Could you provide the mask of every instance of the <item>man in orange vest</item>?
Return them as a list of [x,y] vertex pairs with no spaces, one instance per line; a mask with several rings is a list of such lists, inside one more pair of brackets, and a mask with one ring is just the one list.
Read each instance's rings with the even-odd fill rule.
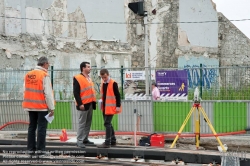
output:
[[109,73],[107,69],[103,69],[100,71],[100,75],[103,81],[101,85],[101,95],[102,99],[101,110],[103,111],[104,125],[106,129],[106,136],[105,141],[103,144],[96,146],[99,148],[108,148],[111,146],[115,146],[116,144],[116,139],[113,127],[111,122],[114,115],[120,113],[121,113],[122,109],[121,105],[120,94],[118,89],[118,85],[114,80],[109,77]]
[[[54,98],[50,78],[47,72],[49,65],[48,59],[45,57],[40,57],[38,61],[37,65],[34,70],[31,71],[26,74],[24,80],[24,99],[22,105],[25,111],[28,111],[29,115],[29,122],[28,135],[27,148],[30,154],[34,154],[36,150],[37,151],[41,151],[39,153],[45,154],[46,138],[47,121],[44,117],[50,112],[49,116],[53,116],[55,107],[54,102]],[[38,125],[37,144],[36,143],[36,131]]]
[[80,67],[81,73],[74,76],[73,81],[73,91],[76,102],[76,107],[78,111],[78,120],[79,124],[77,134],[77,146],[81,148],[85,148],[85,145],[89,145],[94,144],[93,142],[89,141],[88,137],[90,130],[92,119],[93,108],[95,111],[96,107],[96,98],[95,94],[94,85],[89,75],[91,69],[90,64],[89,62],[81,62]]

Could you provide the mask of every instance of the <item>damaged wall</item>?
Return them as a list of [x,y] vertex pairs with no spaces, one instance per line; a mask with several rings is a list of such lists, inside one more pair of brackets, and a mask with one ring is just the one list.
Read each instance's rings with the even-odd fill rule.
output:
[[[204,66],[208,66],[219,67],[219,59],[217,59],[218,49],[218,20],[217,13],[215,8],[215,4],[210,0],[206,0],[200,1],[190,0],[186,1],[184,0],[180,0],[179,19],[180,22],[186,22],[184,23],[180,23],[178,29],[178,42],[179,46],[175,50],[175,54],[178,58],[178,67],[182,68],[193,67],[199,67],[201,63]],[[205,22],[207,23],[189,23],[191,22]],[[207,21],[216,21],[214,22],[206,22]]]
[[[158,34],[160,34],[159,39],[157,45],[157,56],[158,54],[157,62],[158,66],[156,67],[177,67],[177,59],[174,55],[175,48],[178,47],[178,25],[176,24],[176,20],[178,20],[178,17],[179,5],[178,1],[174,1],[170,0],[172,1],[167,1],[170,6],[169,8],[169,12],[166,13],[161,16],[163,16],[162,20],[163,24],[159,24]],[[166,1],[162,0],[161,2],[160,0],[159,6],[161,7],[165,6]]]
[[[27,41],[29,45],[22,41],[25,47],[20,50],[18,54],[14,53],[23,57],[30,55],[44,55],[49,54],[53,56],[61,55],[62,54],[54,51],[78,53],[80,49],[94,51],[91,53],[95,56],[97,51],[109,51],[122,52],[126,49],[127,54],[132,55],[132,61],[129,63],[134,67],[144,67],[144,33],[137,35],[136,31],[137,25],[135,23],[143,25],[143,17],[134,14],[128,7],[128,3],[133,0],[107,1],[98,0],[98,3],[91,0],[82,3],[76,0],[55,0],[35,1],[29,0],[25,1],[7,0],[0,0],[0,7],[4,12],[6,16],[17,17],[27,17],[33,19],[58,20],[60,21],[45,21],[7,18],[4,20],[0,20],[5,26],[0,27],[0,31],[4,31],[6,36],[16,36],[24,32],[31,34],[26,38],[35,37],[33,41]],[[226,25],[220,25],[216,22],[210,23],[200,23],[191,24],[181,23],[179,24],[175,22],[204,21],[217,21],[218,19],[215,6],[211,0],[205,0],[197,2],[194,0],[153,0],[149,1],[145,1],[145,8],[148,12],[149,56],[149,64],[153,67],[184,67],[177,62],[179,57],[197,57],[216,58],[222,64],[227,66],[236,62],[226,55],[233,54],[234,50],[243,50],[243,55],[248,54],[248,43],[244,47],[244,42],[238,42],[240,46],[228,49],[228,44],[224,42],[225,39],[228,41],[232,38],[228,36],[235,34],[240,41],[244,36],[237,34],[237,28],[233,29],[234,33],[228,33],[226,28],[220,28]],[[104,21],[113,22],[126,22],[129,24],[120,24],[104,23],[97,24],[85,23],[89,21],[94,22]],[[6,46],[7,41],[2,43],[6,45],[1,49],[7,49],[12,52],[17,50],[19,44],[14,48],[10,45],[8,49]],[[247,55],[244,60],[247,64]],[[119,47],[124,44],[124,48]],[[223,42],[220,41],[223,37]]]
[[[114,24],[114,22],[125,22],[124,9],[124,0],[117,1],[109,0],[104,1],[102,0],[87,0],[83,2],[76,0],[53,0],[35,1],[29,0],[25,1],[9,0],[5,0],[5,12],[7,17],[29,18],[25,19],[5,18],[8,23],[5,24],[6,28],[6,34],[12,36],[18,35],[22,32],[23,33],[37,34],[54,35],[57,37],[67,37],[87,39],[98,40],[127,42],[126,35],[127,35],[126,28],[126,24]],[[107,23],[86,23],[87,22],[109,22]]]
[[[173,53],[175,49],[178,45],[177,41],[178,37],[178,31],[177,24],[169,24],[169,22],[176,22],[178,15],[178,1],[166,0],[154,0],[150,1],[145,1],[146,10],[148,11],[148,24],[149,44],[148,42],[149,48],[149,65],[153,67],[177,67],[177,58],[175,58]],[[136,35],[136,25],[132,24],[133,25],[129,24],[127,30],[128,28],[128,40],[131,45],[133,54],[132,57],[132,67],[144,67],[145,60],[144,55],[144,46],[145,44],[144,39],[144,35]],[[143,24],[143,19],[130,11],[129,16],[128,23],[134,23]]]
[[[131,67],[131,59],[130,48],[128,44],[113,42],[89,41],[83,42],[80,40],[76,41],[76,40],[71,41],[50,37],[44,37],[25,35],[20,35],[19,38],[7,36],[0,36],[0,61],[2,62],[0,70],[0,91],[2,92],[0,95],[0,99],[22,99],[22,90],[23,84],[22,82],[25,72],[20,72],[20,69],[30,70],[35,67],[37,60],[40,56],[48,56],[49,59],[55,70],[53,78],[54,80],[55,93],[56,99],[61,99],[60,93],[63,92],[63,99],[72,99],[72,76],[80,72],[79,70],[79,66],[82,61],[89,61],[93,69],[92,78],[95,83],[95,87],[98,93],[100,81],[98,71],[93,68],[104,68],[102,67],[112,68],[117,67],[118,69],[122,65],[125,67]],[[110,71],[111,77],[116,78],[120,86],[120,70],[116,69]],[[58,69],[78,69],[73,72],[67,71],[58,71]]]
[[70,0],[67,7],[68,13],[72,13],[73,12],[79,7],[83,11],[85,18],[87,22],[110,22],[108,23],[94,23],[96,24],[89,23],[86,25],[88,30],[87,33],[89,38],[93,40],[117,41],[126,42],[127,42],[127,36],[126,24],[114,24],[117,22],[122,23],[126,22],[124,12],[124,0],[94,0],[96,1],[91,0],[87,0],[86,3],[78,0]]
[[[102,67],[113,68],[115,67],[120,68],[122,64],[125,67],[131,67],[131,47],[127,42],[126,24],[116,24],[87,24],[86,22],[104,21],[117,22],[125,22],[124,11],[120,9],[125,7],[123,1],[115,1],[113,6],[108,6],[113,0],[106,1],[102,3],[93,4],[92,0],[85,1],[85,3],[81,3],[73,0],[56,0],[36,1],[28,0],[24,1],[10,0],[0,0],[0,11],[4,13],[6,17],[18,17],[1,19],[0,32],[0,61],[4,63],[0,67],[1,72],[0,75],[0,91],[5,93],[0,94],[0,99],[21,99],[22,95],[22,83],[24,72],[12,77],[5,73],[18,73],[14,69],[21,69],[29,70],[35,67],[37,59],[41,56],[48,56],[49,59],[55,70],[62,69],[77,69],[76,72],[79,73],[79,66],[82,61],[89,61],[94,68],[104,68]],[[58,72],[54,72],[54,86],[60,91],[55,92],[56,99],[62,98],[58,93],[63,92],[64,99],[72,99],[72,93],[70,93],[72,89],[72,76],[77,73],[67,72]],[[93,70],[92,78],[96,84],[95,87],[98,93],[100,78],[97,70]],[[118,78],[117,82],[120,83],[119,70],[110,71],[111,77]],[[118,14],[115,15],[107,11],[112,10]],[[103,20],[93,20],[99,16]],[[19,19],[21,18],[30,18],[28,19]]]
[[[51,64],[57,68],[55,69],[72,68],[78,68],[79,64],[84,60],[91,60],[92,65],[97,65],[97,67],[110,66],[119,66],[124,65],[124,67],[128,67],[131,65],[131,61],[130,48],[128,44],[113,42],[89,41],[83,42],[80,40],[76,40],[70,41],[62,39],[58,39],[51,37],[44,37],[25,35],[21,35],[19,38],[7,36],[0,36],[0,43],[1,53],[0,60],[7,62],[1,65],[1,69],[7,68],[20,69],[29,69],[33,68],[36,63],[37,58],[41,56],[48,56],[51,60]],[[65,61],[63,60],[69,56],[69,60]],[[77,64],[73,62],[74,60]],[[29,59],[28,61],[25,59]]]
[[[75,60],[79,62],[83,59],[88,59],[92,61],[93,65],[98,64],[98,67],[107,66],[121,66],[128,67],[131,65],[130,56],[130,45],[126,43],[127,39],[126,24],[115,24],[109,23],[101,24],[86,24],[86,22],[106,21],[109,22],[125,22],[124,3],[124,1],[111,1],[113,0],[95,2],[88,0],[83,3],[76,0],[50,0],[38,1],[28,0],[24,1],[10,0],[0,0],[0,10],[7,18],[0,20],[0,31],[2,35],[0,39],[1,60],[9,59],[1,68],[11,68],[28,69],[33,68],[36,60],[40,56],[47,55],[53,59],[52,63],[55,67],[68,68],[78,68],[75,63],[70,62]],[[72,56],[76,58],[70,59],[63,64],[59,64],[57,60],[66,58],[66,56]],[[18,61],[12,60],[12,58],[18,59]],[[16,19],[18,18],[29,18],[27,19]],[[18,17],[16,18],[8,18],[9,17]],[[113,12],[109,12],[111,9]]]
[[[11,57],[20,57],[24,59],[31,56],[35,59],[39,56],[44,55],[59,58],[70,55],[80,55],[79,60],[81,62],[81,56],[85,56],[88,60],[94,56],[98,57],[95,63],[101,66],[101,63],[108,65],[109,61],[116,59],[115,56],[120,56],[127,59],[131,56],[132,60],[124,63],[130,67],[144,67],[144,34],[137,35],[136,30],[137,26],[135,23],[143,25],[143,17],[136,15],[128,8],[128,3],[133,0],[105,1],[100,0],[96,1],[88,0],[84,4],[76,0],[50,0],[38,1],[28,0],[24,1],[10,0],[0,0],[0,8],[6,16],[24,18],[52,20],[60,20],[58,21],[48,21],[17,19],[12,18],[0,19],[0,31],[4,32],[0,42],[2,59],[8,58],[11,63]],[[148,12],[149,56],[149,64],[153,67],[183,67],[183,63],[178,63],[178,58],[198,57],[213,58],[218,59],[221,65],[242,64],[248,64],[249,47],[249,43],[245,36],[240,33],[237,28],[231,28],[231,23],[230,25],[214,23],[191,24],[177,23],[179,21],[206,21],[210,20],[214,21],[218,20],[215,7],[211,0],[205,0],[197,2],[194,0],[153,0],[149,1],[145,1],[145,8]],[[23,62],[19,64],[5,63],[2,68],[9,66],[21,68],[30,68],[28,62],[20,61]],[[89,21],[127,22],[129,24],[97,24],[85,23]],[[119,66],[125,64],[120,60],[114,60],[115,66]],[[73,67],[70,61],[66,66]],[[107,56],[112,58],[107,58],[107,63],[104,62]],[[236,59],[232,55],[238,55]],[[14,37],[20,34],[20,37]],[[233,45],[236,41],[237,45]]]
[[[217,47],[218,45],[218,22],[210,22],[206,23],[180,23],[179,26],[179,31],[181,32],[179,36],[179,40],[183,40],[181,35],[187,36],[186,40],[188,40],[188,43],[193,46],[210,47]],[[179,21],[182,22],[193,22],[214,21],[218,21],[217,13],[215,9],[214,9],[212,5],[211,0],[204,0],[200,1],[194,0],[179,0]],[[180,44],[181,46],[181,41]]]
[[[198,3],[193,0],[177,1],[179,0],[152,0],[145,2],[148,13],[149,31],[149,64],[153,67],[161,68],[176,67],[185,67],[178,64],[178,58],[184,56],[198,56],[196,57],[205,56],[207,59],[212,58],[217,58],[218,50],[218,23],[194,24],[178,24],[177,21],[186,22],[193,21],[198,22],[196,21],[218,20],[216,11],[211,1],[212,0],[204,0]],[[129,25],[128,30],[128,40],[131,45],[133,54],[132,63],[133,67],[144,67],[144,35],[136,35],[136,25]],[[141,17],[136,16],[134,13],[130,12],[128,22],[134,23],[135,22],[143,25],[143,21]]]
[[5,29],[5,21],[4,17],[5,15],[5,11],[4,0],[0,0],[0,34],[4,33]]
[[[144,55],[144,33],[138,34],[136,30],[141,24],[143,28],[143,17],[135,14],[128,8],[128,3],[134,0],[87,0],[83,3],[77,0],[45,0],[41,1],[27,0],[0,0],[0,13],[6,17],[29,18],[29,19],[0,18],[0,61],[3,62],[0,69],[24,69],[29,70],[35,66],[37,58],[41,56],[48,56],[55,69],[78,69],[81,61],[91,61],[91,65],[97,67],[118,68],[122,65],[125,67],[144,67],[145,63]],[[209,66],[216,66],[245,65],[249,64],[250,42],[241,32],[222,15],[217,13],[214,5],[211,0],[203,0],[198,2],[194,0],[151,0],[145,1],[145,8],[148,12],[148,38],[149,63],[150,67],[165,68],[178,67],[182,68],[186,66],[192,67],[200,63]],[[68,80],[72,78],[72,73],[66,73],[60,72],[54,75],[59,81],[58,88],[60,91],[71,89],[72,84]],[[11,87],[1,75],[0,85],[5,89],[21,89],[21,85]],[[218,71],[211,71],[212,76],[204,75],[207,80],[206,86],[209,87],[214,77],[218,77]],[[218,23],[186,24],[177,22],[198,21],[210,21],[215,21],[219,20],[224,22]],[[190,75],[195,77],[189,77],[191,80],[190,85],[195,85],[198,72],[194,70]],[[97,90],[99,87],[98,70],[93,74]],[[119,78],[120,71],[116,69],[111,74],[112,77]],[[111,22],[109,23],[87,23],[85,22]],[[10,95],[10,98],[16,98],[15,95]],[[30,19],[39,19],[47,21],[33,20]],[[16,77],[19,82],[21,78]],[[5,93],[3,99],[7,98]],[[119,22],[119,24],[114,24],[114,22]]]
[[250,61],[250,39],[248,38],[234,25],[221,13],[218,13],[219,20],[221,21],[219,25],[219,43],[218,47],[219,49],[218,53],[220,60],[220,64],[221,66],[240,65],[244,66],[249,65]]
[[[218,13],[219,20],[221,21],[219,24],[219,37],[218,56],[220,60],[220,66],[249,66],[250,60],[250,39],[248,38],[234,25],[221,13]],[[226,75],[230,77],[228,78],[221,78],[221,85],[224,86],[228,86],[235,87],[240,89],[244,86],[249,86],[249,82],[250,78],[249,76],[250,72],[249,68],[229,68],[231,69],[221,71],[220,75]]]

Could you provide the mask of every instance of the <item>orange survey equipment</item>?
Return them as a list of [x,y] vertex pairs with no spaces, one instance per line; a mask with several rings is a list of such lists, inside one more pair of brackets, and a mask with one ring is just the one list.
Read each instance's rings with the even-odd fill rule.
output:
[[151,137],[150,142],[151,146],[160,147],[164,147],[165,145],[165,139],[163,134],[153,134]]
[[62,129],[62,134],[60,136],[60,141],[64,142],[68,140],[67,133],[66,134],[66,129]]

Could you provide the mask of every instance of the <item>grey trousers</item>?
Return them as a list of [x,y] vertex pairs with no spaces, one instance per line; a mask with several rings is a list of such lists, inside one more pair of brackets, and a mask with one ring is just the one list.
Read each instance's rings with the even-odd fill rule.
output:
[[93,108],[91,103],[89,109],[84,111],[79,111],[78,109],[78,123],[79,123],[77,134],[77,142],[80,143],[81,143],[88,140],[88,137],[90,130],[92,120]]

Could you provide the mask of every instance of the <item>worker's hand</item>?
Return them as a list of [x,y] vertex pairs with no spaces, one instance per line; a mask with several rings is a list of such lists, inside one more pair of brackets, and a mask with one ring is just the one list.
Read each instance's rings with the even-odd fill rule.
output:
[[116,112],[120,112],[120,107],[116,107]]
[[85,110],[83,103],[80,107],[80,110],[83,111],[84,111],[84,108]]
[[52,110],[50,110],[49,117],[53,116],[54,115],[54,111]]

